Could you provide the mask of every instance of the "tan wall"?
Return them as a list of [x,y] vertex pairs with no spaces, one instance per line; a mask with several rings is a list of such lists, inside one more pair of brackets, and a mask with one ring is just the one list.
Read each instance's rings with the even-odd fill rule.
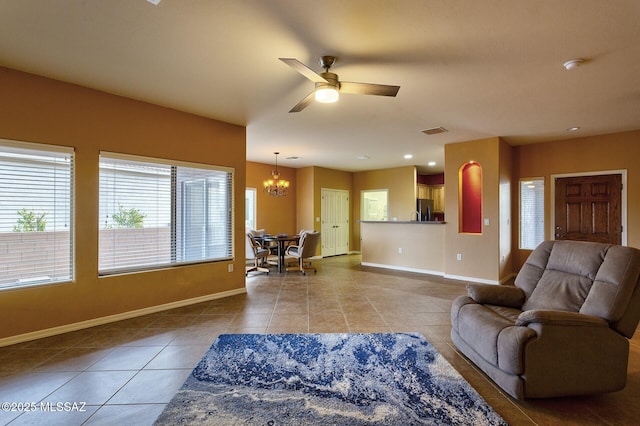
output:
[[499,215],[499,222],[498,226],[499,238],[499,278],[501,282],[514,275],[512,256],[512,230],[513,216],[511,208],[512,186],[513,188],[512,176],[513,174],[512,147],[501,139],[499,142],[499,199],[498,203]]
[[288,195],[280,197],[274,197],[267,194],[263,191],[263,181],[271,177],[271,172],[275,169],[275,164],[267,164],[252,162],[246,162],[246,186],[256,188],[257,195],[256,228],[263,229],[272,234],[286,233],[292,235],[297,232],[296,223],[297,210],[296,212],[297,174],[296,169],[278,166],[281,179],[289,180],[290,184]]
[[[500,217],[499,204],[500,162],[500,139],[496,137],[482,140],[451,144],[445,144],[446,219],[445,270],[447,276],[462,277],[473,277],[481,281],[498,282],[500,277],[499,262],[500,255],[499,246],[499,221]],[[468,234],[459,232],[459,182],[458,173],[461,166],[470,161],[476,161],[482,166],[482,219],[489,219],[489,226],[483,225],[481,234]],[[457,253],[462,255],[462,261],[456,261]]]
[[445,224],[428,224],[392,222],[362,222],[361,226],[363,238],[362,243],[362,264],[381,267],[392,267],[398,269],[416,272],[443,275],[444,271],[444,253],[443,249],[445,242]]
[[314,201],[315,197],[314,188],[314,167],[304,167],[296,170],[297,182],[298,182],[297,189],[297,213],[298,211],[296,226],[296,230],[305,229],[314,229],[320,232],[320,224],[315,224],[314,213]]
[[549,226],[551,222],[551,175],[557,174],[591,172],[614,170],[627,170],[627,239],[627,245],[640,248],[640,162],[640,130],[621,133],[574,139],[558,142],[517,146],[513,148],[514,174],[514,190],[512,198],[514,268],[519,269],[531,252],[527,250],[519,250],[518,237],[519,233],[518,220],[518,185],[519,179],[531,177],[543,177],[545,181],[545,239],[552,238]]
[[[246,141],[245,128],[80,87],[0,67],[0,138],[75,147],[75,282],[0,291],[0,338],[7,337],[188,299],[244,288],[244,208]],[[227,272],[229,262],[208,263],[149,272],[98,278],[98,190],[99,154],[100,150],[191,162],[220,165],[234,168],[234,235],[235,249],[234,272]]]
[[351,198],[353,207],[352,212],[352,250],[359,251],[361,248],[360,240],[361,236],[360,226],[361,208],[360,204],[361,190],[382,189],[389,189],[389,216],[390,220],[395,217],[400,221],[405,221],[410,220],[412,214],[416,208],[416,184],[417,174],[415,166],[405,167],[359,172],[353,174],[353,190]]

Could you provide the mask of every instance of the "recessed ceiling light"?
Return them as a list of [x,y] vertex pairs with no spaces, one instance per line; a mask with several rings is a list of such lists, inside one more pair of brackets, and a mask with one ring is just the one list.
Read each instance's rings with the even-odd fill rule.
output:
[[154,4],[152,5],[157,5],[159,4],[161,0],[147,0],[148,2]]
[[436,162],[434,161],[430,161],[429,163],[428,161],[428,166],[432,167],[436,165]]
[[566,129],[566,130],[571,132],[580,130],[580,127],[570,127]]
[[566,70],[572,70],[578,67],[583,64],[584,60],[580,58],[576,58],[578,59],[573,59],[565,62],[563,65]]
[[360,155],[356,157],[358,160],[368,160],[370,157],[366,155]]
[[413,155],[411,154],[405,154],[404,157],[405,159],[409,159],[413,158]]

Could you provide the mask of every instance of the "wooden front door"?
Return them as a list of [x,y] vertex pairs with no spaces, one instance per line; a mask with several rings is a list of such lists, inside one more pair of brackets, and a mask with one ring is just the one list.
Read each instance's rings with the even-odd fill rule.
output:
[[562,178],[557,178],[555,182],[555,239],[600,242],[612,244],[621,244],[621,202],[622,180],[620,173],[610,175],[581,176]]

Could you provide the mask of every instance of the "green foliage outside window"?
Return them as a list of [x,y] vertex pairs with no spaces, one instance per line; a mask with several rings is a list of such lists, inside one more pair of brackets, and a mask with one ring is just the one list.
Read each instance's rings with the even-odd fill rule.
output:
[[40,232],[45,231],[47,222],[45,217],[48,213],[44,212],[38,214],[31,210],[27,210],[25,207],[16,213],[20,216],[16,224],[13,229],[14,232]]
[[113,227],[118,228],[142,228],[144,223],[144,219],[147,215],[141,212],[135,208],[126,209],[120,204],[117,212],[113,214],[112,218],[114,225],[107,227],[109,228]]

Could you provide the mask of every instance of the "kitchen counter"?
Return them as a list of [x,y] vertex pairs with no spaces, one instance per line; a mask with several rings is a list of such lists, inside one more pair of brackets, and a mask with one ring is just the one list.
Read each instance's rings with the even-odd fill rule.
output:
[[418,224],[418,225],[422,224],[439,225],[446,224],[446,222],[444,221],[414,221],[416,220],[410,221],[372,221],[362,220],[359,222],[364,223],[389,224]]

